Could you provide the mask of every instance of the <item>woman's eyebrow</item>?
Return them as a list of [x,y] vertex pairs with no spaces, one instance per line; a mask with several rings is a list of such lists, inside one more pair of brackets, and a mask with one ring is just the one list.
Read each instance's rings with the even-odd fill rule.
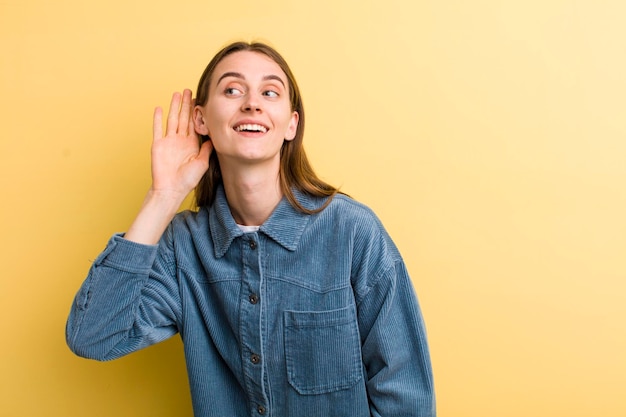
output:
[[[218,85],[224,78],[231,77],[239,78],[240,79],[245,80],[245,76],[243,74],[236,72],[227,72],[220,76],[220,77],[217,82]],[[285,87],[285,83],[284,82],[278,75],[276,75],[270,74],[272,75],[267,75],[263,77],[263,80],[267,81],[268,80],[276,80],[282,84],[284,88]]]
[[219,84],[222,80],[223,79],[229,77],[233,77],[243,79],[245,80],[245,78],[241,73],[233,72],[226,72],[218,79],[217,84]]
[[285,83],[284,82],[279,76],[275,75],[268,75],[264,77],[263,76],[263,80],[276,80],[280,82],[283,86],[284,87],[285,87]]

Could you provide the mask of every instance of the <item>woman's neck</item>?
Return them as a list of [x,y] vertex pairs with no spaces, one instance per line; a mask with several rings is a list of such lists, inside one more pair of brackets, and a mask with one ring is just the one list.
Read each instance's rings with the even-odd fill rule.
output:
[[242,169],[232,170],[221,165],[224,187],[228,203],[233,217],[238,224],[250,226],[260,226],[267,220],[282,198],[283,194],[280,185],[278,169],[269,170],[265,167],[252,165]]

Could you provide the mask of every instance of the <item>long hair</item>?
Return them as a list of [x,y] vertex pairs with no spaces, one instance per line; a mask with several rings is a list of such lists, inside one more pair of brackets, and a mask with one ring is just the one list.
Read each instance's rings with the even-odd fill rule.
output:
[[[317,213],[325,208],[339,191],[334,187],[321,180],[315,173],[306,156],[303,145],[304,128],[305,120],[302,98],[294,76],[284,58],[273,48],[263,43],[257,42],[235,42],[225,47],[218,52],[209,63],[200,78],[196,95],[196,105],[204,106],[208,100],[210,83],[216,67],[222,59],[233,53],[241,51],[249,51],[264,54],[274,61],[283,71],[287,77],[291,110],[299,113],[299,121],[297,131],[294,139],[290,141],[284,141],[281,149],[279,175],[281,191],[293,207],[302,212],[309,214]],[[222,176],[216,152],[212,152],[210,157],[209,168],[196,187],[195,192],[195,201],[198,208],[212,205],[217,189],[222,182]],[[320,208],[313,210],[303,207],[297,200],[294,194],[294,189],[315,197],[327,197],[326,201]],[[202,142],[211,139],[207,136],[201,136]]]

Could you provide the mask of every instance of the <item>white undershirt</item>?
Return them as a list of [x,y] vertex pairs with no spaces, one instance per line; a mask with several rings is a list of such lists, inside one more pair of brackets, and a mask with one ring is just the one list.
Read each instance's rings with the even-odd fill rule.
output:
[[256,232],[259,230],[260,226],[249,226],[237,224],[238,227],[245,233],[251,233]]

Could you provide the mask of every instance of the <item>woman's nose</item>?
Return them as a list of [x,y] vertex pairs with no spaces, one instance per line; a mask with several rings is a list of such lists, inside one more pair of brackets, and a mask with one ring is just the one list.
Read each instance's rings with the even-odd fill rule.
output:
[[246,112],[255,111],[261,111],[260,101],[258,96],[256,94],[249,92],[250,93],[246,94],[245,99],[242,105],[242,111]]

